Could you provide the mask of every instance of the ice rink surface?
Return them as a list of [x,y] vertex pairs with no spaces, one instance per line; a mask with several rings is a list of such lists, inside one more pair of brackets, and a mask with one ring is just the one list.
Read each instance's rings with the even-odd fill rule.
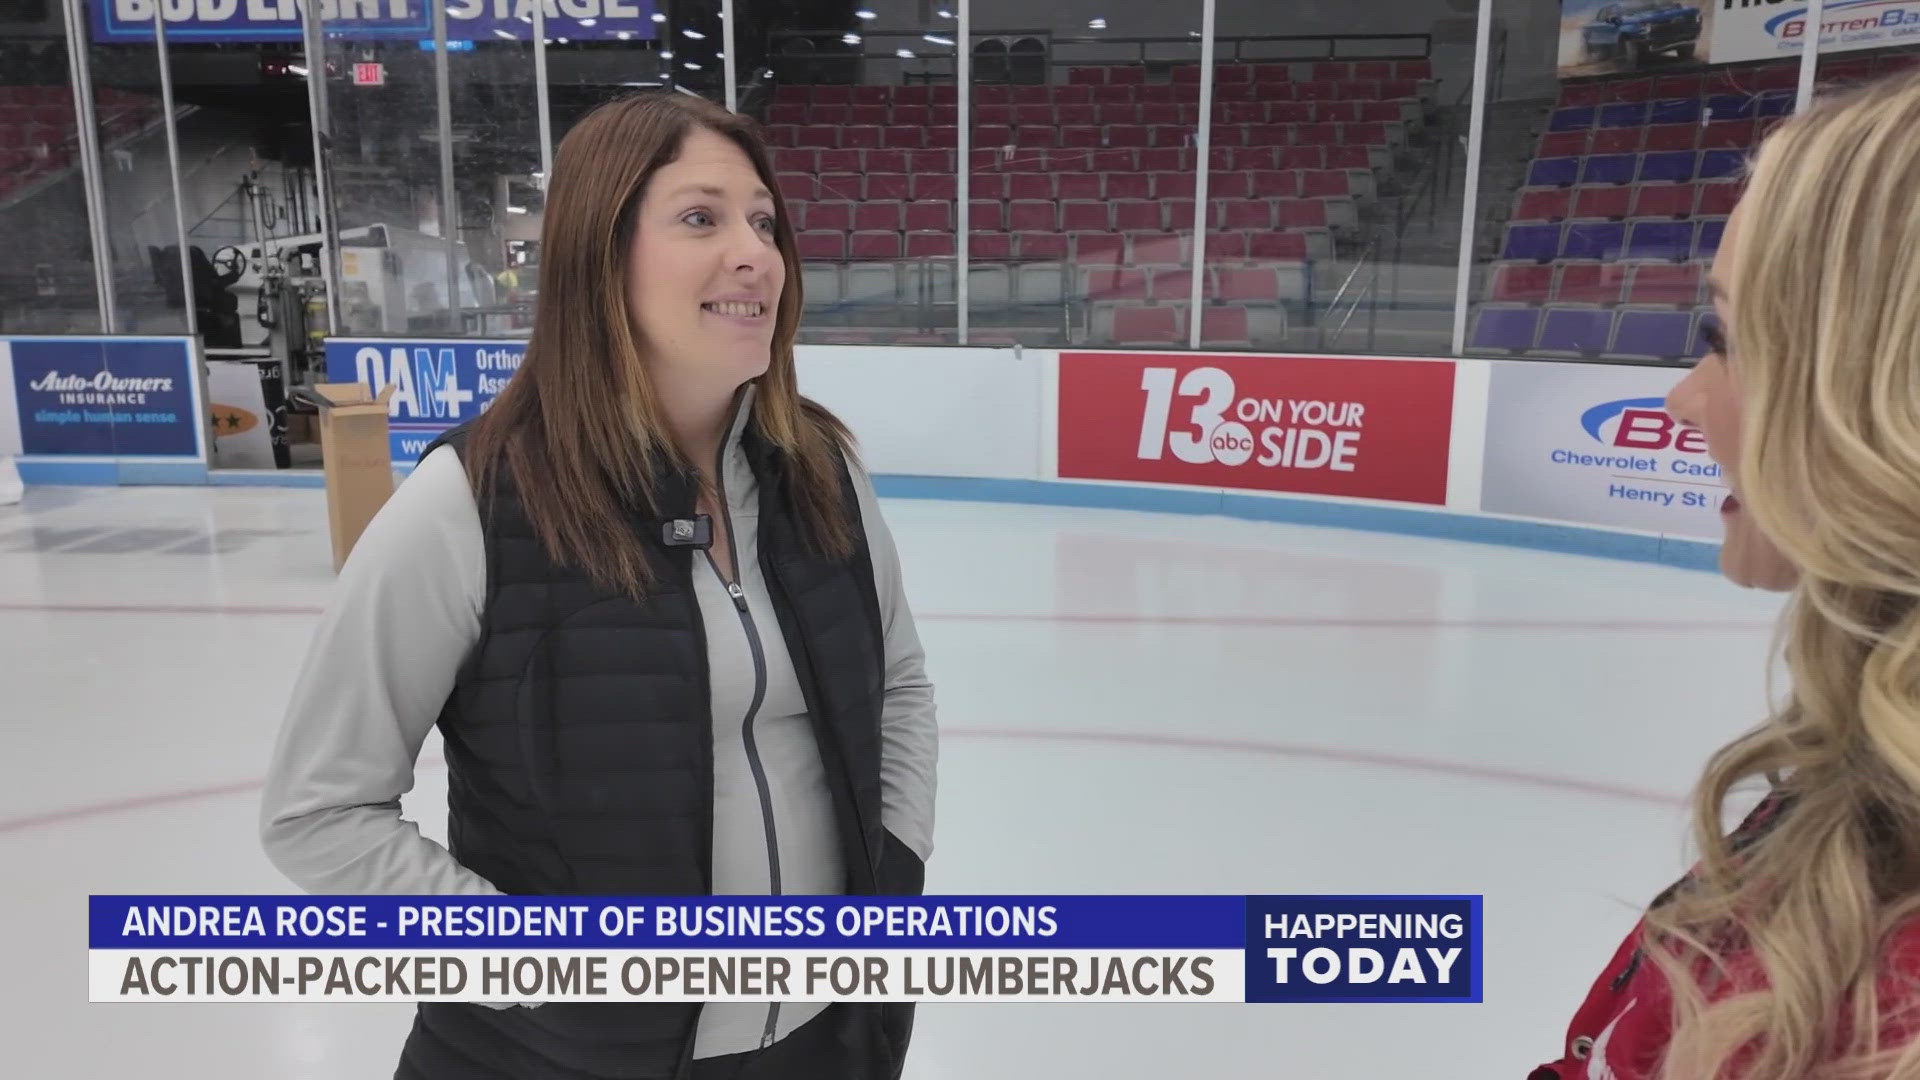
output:
[[[1077,509],[887,500],[937,693],[943,735],[939,821],[927,888],[934,893],[1484,893],[1484,1005],[922,1005],[909,1078],[1518,1078],[1556,1053],[1567,1019],[1642,905],[1686,867],[1684,797],[1711,749],[1761,718],[1777,597],[1745,593],[1707,573],[1494,547],[1212,518]],[[321,492],[289,489],[32,488],[24,504],[0,509],[0,861],[6,880],[0,940],[11,1077],[354,1080],[390,1076],[412,1005],[88,1005],[85,898],[92,893],[269,893],[292,891],[255,842],[257,794],[287,692],[332,580]],[[431,837],[444,837],[445,773],[430,739],[407,808]]]

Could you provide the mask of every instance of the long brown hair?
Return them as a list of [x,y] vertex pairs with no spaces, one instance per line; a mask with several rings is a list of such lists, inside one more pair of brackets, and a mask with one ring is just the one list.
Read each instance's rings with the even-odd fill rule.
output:
[[541,239],[540,292],[533,331],[521,367],[471,430],[463,460],[483,504],[504,471],[550,558],[584,570],[599,584],[640,598],[652,584],[645,539],[631,523],[633,512],[658,513],[658,478],[663,467],[694,471],[667,433],[660,402],[643,360],[627,300],[630,252],[641,200],[651,176],[676,158],[688,133],[703,126],[740,146],[774,199],[776,243],[787,272],[777,307],[769,368],[759,379],[751,423],[781,453],[789,498],[816,548],[841,558],[852,548],[851,522],[839,479],[839,458],[851,455],[851,437],[836,417],[798,395],[792,350],[803,302],[797,246],[764,142],[753,122],[693,95],[655,92],[624,97],[599,106],[570,130],[558,147],[547,197]]

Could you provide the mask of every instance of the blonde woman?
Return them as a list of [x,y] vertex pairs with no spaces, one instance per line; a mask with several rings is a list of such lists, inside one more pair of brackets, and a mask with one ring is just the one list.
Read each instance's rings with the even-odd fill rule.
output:
[[[1713,757],[1695,797],[1696,869],[1656,901],[1598,979],[1567,1033],[1560,1061],[1535,1070],[1533,1080],[1780,1080],[1920,1077],[1920,769],[1920,77],[1907,76],[1819,106],[1783,125],[1763,146],[1712,273],[1723,337],[1669,398],[1674,415],[1700,427],[1728,479],[1722,570],[1740,585],[1795,589],[1783,637],[1792,691],[1775,716]],[[1730,791],[1772,781],[1772,791],[1730,836],[1721,827]]]

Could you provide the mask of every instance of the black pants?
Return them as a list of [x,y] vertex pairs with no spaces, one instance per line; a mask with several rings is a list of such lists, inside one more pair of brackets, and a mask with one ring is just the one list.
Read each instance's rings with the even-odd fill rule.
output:
[[866,1048],[849,1045],[848,1019],[843,1005],[834,1004],[770,1047],[740,1053],[695,1060],[691,1080],[869,1080],[875,1073]]

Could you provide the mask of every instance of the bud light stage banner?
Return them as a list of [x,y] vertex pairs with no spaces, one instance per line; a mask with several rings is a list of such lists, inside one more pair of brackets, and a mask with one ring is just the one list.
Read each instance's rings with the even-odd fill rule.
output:
[[0,339],[0,453],[21,453],[30,465],[34,460],[65,461],[176,463],[198,467],[204,481],[206,410],[202,403],[193,342],[184,338],[93,337],[17,337]]
[[[163,13],[169,42],[222,43],[302,40],[301,0],[89,0],[88,7],[95,42],[152,42],[156,6]],[[319,0],[324,35],[333,40],[419,40],[430,50],[434,34],[431,0]],[[542,0],[547,36],[574,39],[649,40],[656,36],[655,0]],[[532,40],[533,0],[440,0],[446,4],[446,34],[450,41]]]
[[1217,896],[625,898],[605,897],[201,897],[91,896],[89,958],[90,1002],[349,1001],[442,1002],[942,1001],[961,1002],[1481,1002],[1482,998],[1482,901],[1480,896]]
[[1224,355],[1062,352],[1059,361],[1058,475],[1063,479],[1098,479],[1339,496],[1440,505],[1446,497],[1455,365],[1447,361]]
[[331,383],[360,382],[376,395],[389,383],[396,388],[389,405],[391,454],[396,465],[412,466],[425,448],[441,433],[481,413],[522,363],[525,341],[458,339],[330,339],[325,344],[327,378]]
[[1717,512],[1727,493],[1719,467],[1708,456],[1701,432],[1681,424],[1664,410],[1666,395],[1685,374],[1682,370],[1522,361],[1493,363],[1490,380],[1481,508],[1486,511],[1716,541],[1723,535]]

